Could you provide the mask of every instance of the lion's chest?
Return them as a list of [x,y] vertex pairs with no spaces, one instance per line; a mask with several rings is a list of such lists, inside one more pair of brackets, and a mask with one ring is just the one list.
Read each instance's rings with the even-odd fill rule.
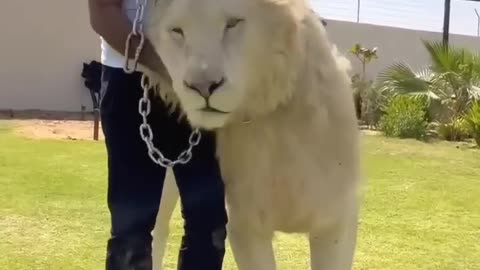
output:
[[284,130],[278,127],[270,129],[253,127],[228,130],[223,133],[219,134],[219,150],[220,163],[226,187],[227,198],[230,214],[233,218],[247,220],[254,223],[253,226],[265,229],[289,231],[308,231],[311,226],[318,221],[319,214],[326,217],[335,211],[336,200],[343,196],[334,196],[345,187],[345,179],[338,180],[342,175],[342,170],[330,153],[333,149],[320,142],[314,134]]

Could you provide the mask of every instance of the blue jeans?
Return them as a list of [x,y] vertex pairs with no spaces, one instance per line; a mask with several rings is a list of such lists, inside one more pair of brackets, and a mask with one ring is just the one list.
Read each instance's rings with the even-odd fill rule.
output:
[[[108,241],[106,265],[106,270],[151,270],[151,232],[154,228],[156,217],[159,207],[166,170],[152,161],[148,155],[146,146],[139,135],[139,128],[141,117],[138,112],[138,102],[142,94],[140,85],[141,73],[126,74],[123,70],[104,66],[102,73],[102,85],[100,106],[102,126],[108,157],[108,205],[111,215],[111,237]],[[221,270],[225,249],[227,215],[225,207],[224,188],[215,154],[215,138],[213,133],[202,131],[201,143],[193,149],[193,157],[188,164],[175,166],[174,170],[180,195],[185,232],[182,241],[178,259],[178,270]],[[167,106],[158,98],[151,96],[152,106],[148,120],[153,129],[155,146],[167,157],[175,159],[187,146],[191,128],[185,119],[178,121],[178,112],[169,115]]]

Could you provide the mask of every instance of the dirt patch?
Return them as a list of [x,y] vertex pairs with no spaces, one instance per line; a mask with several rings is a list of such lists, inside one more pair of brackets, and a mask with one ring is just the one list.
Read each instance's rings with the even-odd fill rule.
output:
[[366,130],[361,130],[361,134],[372,136],[378,136],[382,134],[380,131],[374,130],[370,130],[364,129]]
[[[28,138],[45,139],[54,139],[77,140],[93,140],[94,122],[92,121],[64,120],[40,120],[30,119],[28,120],[10,120],[13,124],[15,133]],[[99,131],[99,139],[103,141],[104,137],[100,124]]]
[[[37,139],[51,139],[74,140],[93,140],[94,124],[93,120],[60,120],[38,119],[17,119],[15,120],[2,120],[5,122],[14,124],[13,125],[15,133],[21,136]],[[382,133],[377,131],[367,130],[361,130],[362,134],[367,135],[378,135]],[[101,128],[101,124],[100,122],[99,131],[99,140],[104,140],[104,135]]]

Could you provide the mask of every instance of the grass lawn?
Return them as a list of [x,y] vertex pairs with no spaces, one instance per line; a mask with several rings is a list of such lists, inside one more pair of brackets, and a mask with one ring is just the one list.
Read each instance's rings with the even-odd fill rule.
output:
[[[427,144],[409,140],[397,140],[374,136],[364,136],[364,159],[368,185],[365,190],[360,223],[359,242],[355,269],[402,270],[426,269],[465,270],[480,270],[480,151],[466,148],[456,148],[454,144],[444,143]],[[106,169],[105,150],[102,142],[36,140],[17,137],[10,132],[8,128],[0,123],[0,270],[102,270],[109,219],[105,203],[106,185]],[[291,270],[308,269],[308,248],[302,236],[280,234],[276,239],[276,251],[280,269]],[[181,233],[182,222],[177,211],[172,227],[173,237],[169,246],[167,269],[175,269],[175,258]],[[228,251],[224,269],[235,269],[230,249]]]

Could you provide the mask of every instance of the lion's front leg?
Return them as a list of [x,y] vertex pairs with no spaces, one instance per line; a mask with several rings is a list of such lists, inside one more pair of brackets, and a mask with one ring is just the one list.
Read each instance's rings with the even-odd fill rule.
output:
[[356,245],[357,229],[357,213],[349,212],[351,213],[346,213],[346,218],[336,226],[334,226],[327,230],[320,230],[316,232],[311,232],[309,237],[311,258],[311,270],[352,270]]
[[271,234],[264,235],[255,233],[247,226],[246,226],[232,224],[228,226],[228,238],[231,246],[232,252],[239,270],[275,270],[276,268],[275,258],[272,243],[273,235]]

